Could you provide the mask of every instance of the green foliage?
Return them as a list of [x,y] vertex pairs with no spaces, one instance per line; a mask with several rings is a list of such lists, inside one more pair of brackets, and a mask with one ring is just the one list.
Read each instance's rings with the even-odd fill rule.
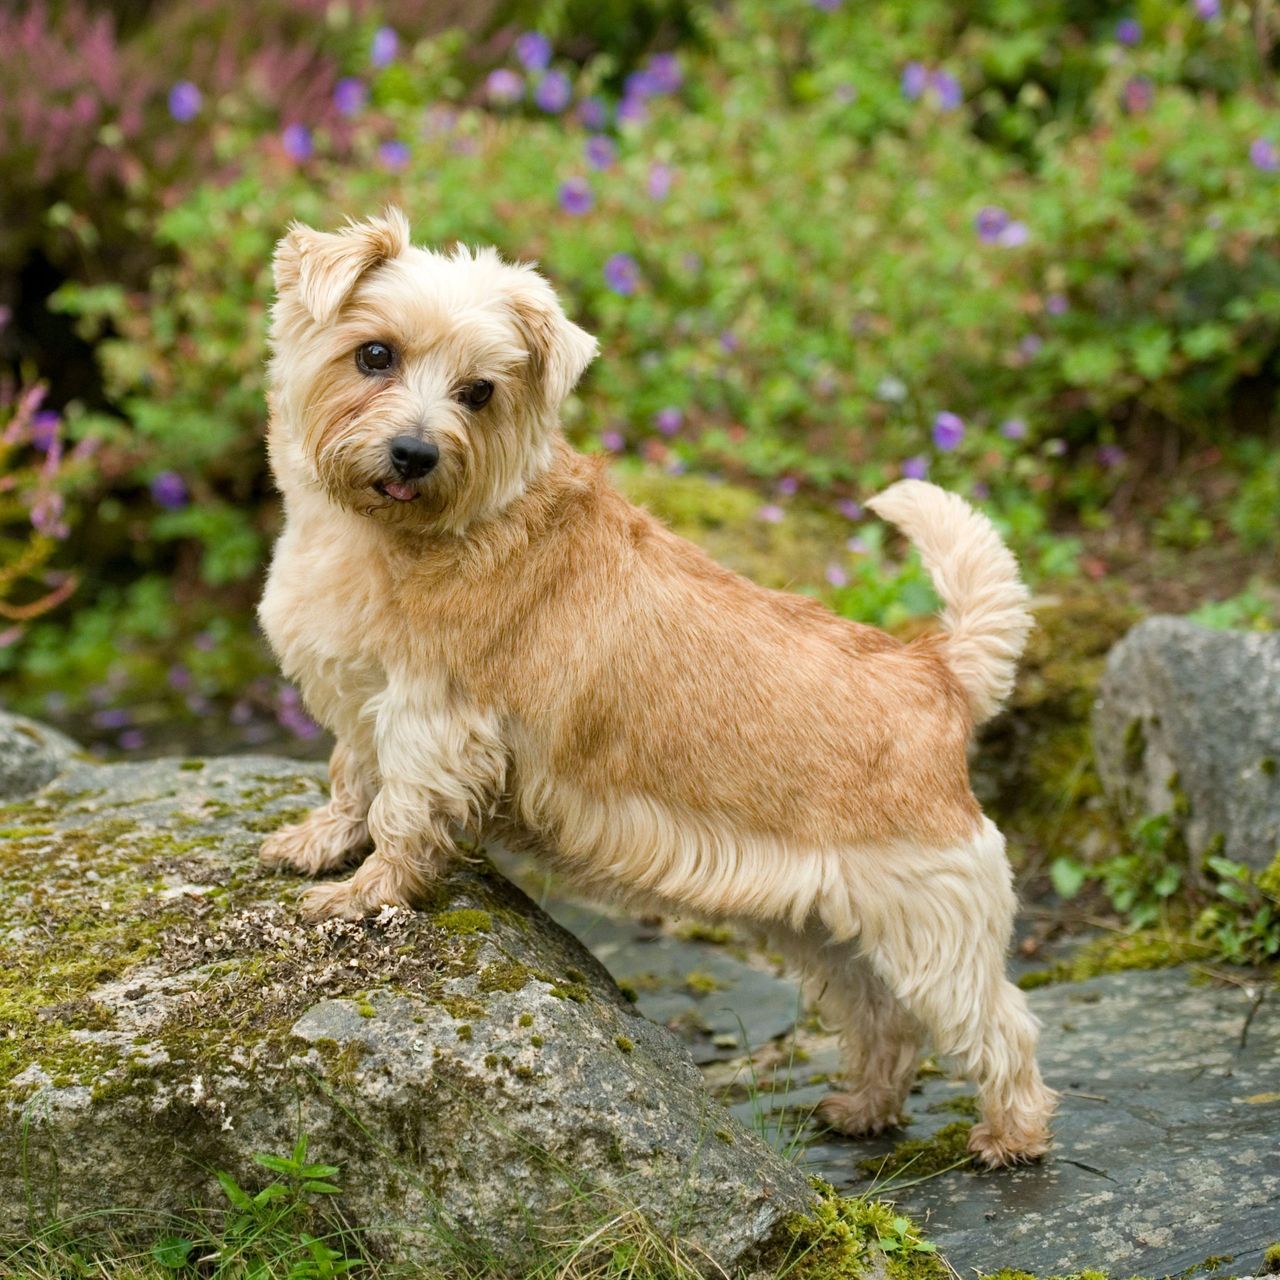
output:
[[1259,872],[1209,850],[1194,869],[1176,813],[1152,816],[1134,825],[1122,852],[1089,866],[1069,857],[1059,857],[1050,868],[1055,889],[1063,898],[1072,898],[1089,882],[1098,882],[1111,905],[1135,934],[1150,933],[1155,925],[1182,938],[1186,945],[1158,948],[1156,964],[1173,963],[1191,954],[1239,965],[1273,965],[1280,956],[1280,854],[1273,866]]
[[[482,78],[505,47],[427,28],[410,8],[327,9],[321,23],[273,1],[249,29],[214,2],[141,20],[112,46],[126,67],[157,54],[198,78],[204,41],[225,51],[195,119],[177,122],[154,91],[114,142],[109,201],[61,170],[41,237],[71,269],[52,306],[94,352],[103,404],[69,404],[70,435],[99,444],[93,486],[67,505],[71,535],[53,568],[82,575],[75,607],[0,656],[14,700],[25,701],[41,678],[82,708],[104,693],[174,713],[190,695],[165,683],[215,617],[226,621],[230,656],[198,689],[205,700],[270,669],[252,637],[250,605],[277,514],[265,467],[263,371],[272,246],[293,218],[325,227],[398,201],[424,243],[495,243],[510,257],[537,258],[605,352],[565,411],[575,443],[620,454],[653,477],[692,471],[712,509],[723,505],[709,478],[736,480],[759,499],[729,516],[740,536],[781,510],[859,500],[911,467],[984,503],[1037,581],[1073,574],[1081,551],[1078,527],[1097,528],[1137,446],[1158,437],[1220,447],[1232,486],[1223,511],[1204,493],[1179,490],[1154,523],[1157,543],[1181,553],[1231,537],[1252,554],[1275,548],[1280,482],[1274,401],[1280,336],[1280,178],[1254,148],[1279,143],[1266,87],[1273,70],[1241,4],[1205,23],[1181,0],[1143,0],[1141,41],[1118,44],[1111,15],[1082,0],[846,4],[830,11],[807,0],[587,5],[575,0],[501,6],[496,16],[548,32],[577,100],[625,96],[651,47],[677,44],[675,81],[606,131],[617,157],[593,168],[579,115],[543,110],[528,75],[515,104],[489,102]],[[893,626],[934,603],[920,567],[886,555],[877,528],[850,528],[858,542],[798,587],[820,592],[847,615]],[[169,583],[163,623],[133,645],[133,593],[150,580]],[[290,157],[278,131],[281,97],[311,129],[312,155]],[[373,29],[384,19],[400,31],[400,53],[379,70],[368,64]],[[339,74],[360,79],[369,104],[347,116],[330,99]],[[635,259],[635,292],[618,293],[604,268],[616,253]],[[559,198],[566,180],[586,182],[592,208],[576,212]],[[958,437],[934,435],[942,412],[964,421]],[[927,78],[921,95],[908,91],[914,66]]]

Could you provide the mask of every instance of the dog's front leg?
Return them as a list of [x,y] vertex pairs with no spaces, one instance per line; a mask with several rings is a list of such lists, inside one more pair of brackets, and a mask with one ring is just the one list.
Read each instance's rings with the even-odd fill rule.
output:
[[349,737],[338,736],[329,762],[330,796],[328,801],[310,812],[302,821],[280,828],[265,839],[260,850],[260,858],[265,866],[293,869],[309,876],[336,869],[367,845],[368,838],[367,815],[377,788],[376,762],[368,735],[353,734]]
[[505,778],[506,754],[495,717],[472,706],[443,682],[407,676],[392,679],[375,701],[374,739],[381,786],[369,809],[368,828],[375,849],[349,880],[312,886],[303,897],[303,911],[313,919],[337,916],[353,920],[376,912],[385,905],[412,906],[455,850],[454,829],[473,821],[488,802],[501,791]]

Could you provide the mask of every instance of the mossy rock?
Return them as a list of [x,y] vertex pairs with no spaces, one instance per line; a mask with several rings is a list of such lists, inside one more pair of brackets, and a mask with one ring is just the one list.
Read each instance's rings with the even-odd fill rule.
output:
[[387,910],[374,921],[306,924],[295,909],[300,880],[266,873],[255,860],[262,833],[323,798],[320,769],[283,760],[248,757],[103,766],[72,759],[45,789],[0,810],[0,951],[0,1197],[0,1235],[26,1234],[46,1219],[117,1208],[179,1213],[193,1201],[219,1204],[214,1169],[255,1184],[254,1152],[286,1150],[304,1130],[315,1158],[342,1166],[343,1211],[387,1256],[445,1265],[450,1234],[481,1243],[515,1265],[531,1229],[556,1231],[577,1204],[635,1206],[663,1230],[675,1228],[727,1268],[746,1258],[788,1215],[809,1210],[814,1196],[801,1177],[706,1096],[700,1077],[681,1045],[635,1012],[591,954],[482,860],[457,867],[420,911]]

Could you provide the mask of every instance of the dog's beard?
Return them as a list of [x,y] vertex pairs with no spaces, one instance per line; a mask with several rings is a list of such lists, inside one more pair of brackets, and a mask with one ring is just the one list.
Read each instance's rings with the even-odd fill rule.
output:
[[429,474],[405,486],[414,492],[410,501],[398,496],[402,484],[387,466],[385,440],[374,441],[338,439],[315,455],[313,464],[319,483],[333,502],[381,524],[433,532],[460,532],[473,522],[494,517],[524,492],[528,485],[549,463],[549,449],[545,441],[535,441],[528,430],[517,430],[514,425],[505,432],[470,439],[432,434],[440,449],[440,460]]

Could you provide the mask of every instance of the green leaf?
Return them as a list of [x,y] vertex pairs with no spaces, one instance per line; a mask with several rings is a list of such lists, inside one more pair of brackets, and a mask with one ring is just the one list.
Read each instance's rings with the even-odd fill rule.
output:
[[194,1248],[194,1243],[188,1239],[170,1236],[160,1239],[152,1245],[151,1256],[161,1266],[170,1270],[179,1270],[185,1266]]
[[331,1183],[320,1181],[305,1181],[301,1187],[301,1191],[322,1194],[341,1194],[341,1188]]
[[1089,872],[1087,867],[1075,858],[1063,855],[1055,859],[1050,868],[1050,877],[1055,891],[1062,899],[1069,900],[1077,895],[1088,878]]
[[258,1153],[253,1155],[253,1160],[259,1165],[272,1171],[288,1175],[297,1172],[297,1166],[295,1162],[287,1158],[267,1153]]
[[228,1200],[235,1207],[249,1213],[253,1210],[253,1202],[251,1198],[230,1175],[222,1171],[216,1171],[215,1176]]

